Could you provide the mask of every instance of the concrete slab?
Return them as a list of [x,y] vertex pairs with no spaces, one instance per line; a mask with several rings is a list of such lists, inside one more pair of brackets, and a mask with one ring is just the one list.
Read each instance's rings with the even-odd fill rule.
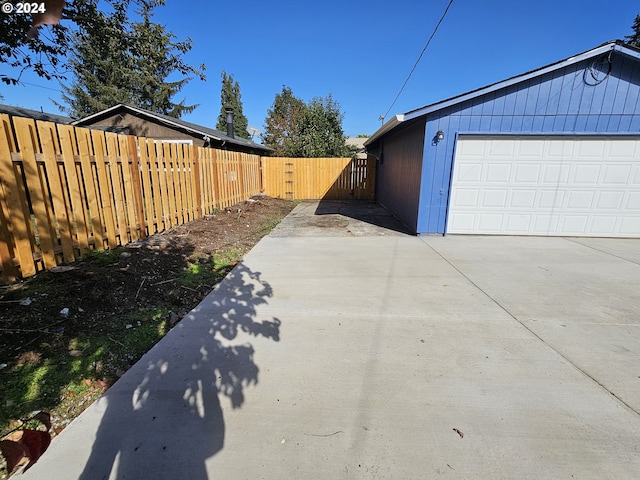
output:
[[271,236],[282,237],[311,237],[344,236],[348,237],[357,236],[392,236],[410,233],[408,229],[385,209],[372,202],[355,202],[328,200],[317,202],[303,202],[297,205],[291,213],[271,232]]
[[[334,226],[316,228],[314,236],[298,231],[288,236],[275,232],[261,241],[235,270],[181,323],[98,401],[56,438],[46,455],[21,478],[71,479],[162,478],[315,479],[516,478],[533,479],[584,478],[636,478],[640,467],[640,419],[633,387],[640,380],[630,378],[637,350],[635,322],[639,265],[566,239],[514,239],[506,237],[415,237],[371,227],[371,235],[350,235],[349,221],[367,222],[338,212]],[[298,226],[313,223],[317,207],[303,205],[296,211]],[[587,330],[585,319],[597,324],[598,330]],[[628,328],[626,335],[602,333]],[[296,229],[292,216],[287,228]]]
[[519,237],[479,237],[449,236],[445,237],[423,237],[423,240],[480,289],[543,341],[553,348],[634,410],[640,411],[640,373],[636,353],[640,351],[640,290],[640,264],[636,261],[640,247],[640,239],[594,239]]

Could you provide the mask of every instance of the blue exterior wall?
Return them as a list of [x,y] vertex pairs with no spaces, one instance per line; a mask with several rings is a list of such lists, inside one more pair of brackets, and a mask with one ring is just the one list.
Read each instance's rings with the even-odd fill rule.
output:
[[[425,139],[416,233],[444,233],[451,173],[458,134],[625,134],[640,132],[640,61],[615,51],[611,57],[612,66],[610,74],[600,83],[595,82],[589,72],[589,67],[594,63],[594,59],[589,59],[463,102],[426,114]],[[431,141],[439,129],[445,133],[445,139],[435,146]],[[602,79],[604,74],[596,77]]]
[[421,183],[424,146],[425,118],[421,118],[401,126],[395,131],[391,133],[374,146],[368,150],[378,156],[376,171],[376,201],[386,207],[413,231],[417,232],[418,211]]

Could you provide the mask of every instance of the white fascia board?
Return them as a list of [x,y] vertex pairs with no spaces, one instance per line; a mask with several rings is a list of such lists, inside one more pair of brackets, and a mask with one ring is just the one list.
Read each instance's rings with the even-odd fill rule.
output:
[[636,59],[640,59],[640,52],[635,52],[637,51],[624,47],[626,46],[619,45],[614,46],[614,50],[620,53],[627,55]]
[[363,143],[364,147],[366,147],[372,143],[380,137],[389,131],[393,129],[401,123],[406,120],[405,116],[404,114],[396,115],[379,129],[366,141]]
[[121,107],[126,107],[126,105],[122,104],[118,104],[103,110],[71,122],[71,125],[77,125],[78,123],[93,119],[94,118],[105,114],[117,109]]

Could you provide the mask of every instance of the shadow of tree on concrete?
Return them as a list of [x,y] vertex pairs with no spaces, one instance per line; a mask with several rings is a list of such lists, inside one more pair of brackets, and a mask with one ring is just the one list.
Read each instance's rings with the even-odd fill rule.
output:
[[[280,341],[280,321],[276,318],[260,321],[256,320],[258,306],[266,304],[273,293],[269,284],[241,262],[234,269],[201,304],[186,317],[111,388],[87,413],[101,417],[90,455],[79,478],[83,480],[160,478],[204,480],[208,478],[205,461],[224,448],[225,426],[221,401],[226,396],[232,408],[241,408],[245,400],[245,388],[258,383],[259,369],[254,360],[254,347],[247,341],[251,336]],[[89,417],[80,417],[78,421],[91,421]]]

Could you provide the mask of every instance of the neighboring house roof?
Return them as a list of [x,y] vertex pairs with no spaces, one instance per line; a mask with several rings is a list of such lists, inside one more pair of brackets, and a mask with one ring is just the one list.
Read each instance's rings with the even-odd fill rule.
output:
[[90,124],[103,118],[119,112],[126,111],[135,115],[149,118],[161,123],[170,128],[186,131],[193,135],[197,135],[203,137],[208,137],[214,141],[223,142],[244,147],[245,148],[259,150],[271,153],[272,149],[242,138],[227,136],[224,132],[192,123],[179,119],[165,115],[156,113],[140,108],[122,104],[119,104],[114,106],[80,119],[73,121],[71,125],[84,126]]
[[357,158],[366,158],[366,154],[364,152],[364,143],[369,137],[347,137],[344,143],[348,146],[356,147],[358,150],[357,154]]
[[616,51],[640,60],[640,50],[624,43],[620,40],[615,40],[604,44],[593,49],[543,67],[524,73],[490,85],[447,99],[401,114],[396,115],[371,136],[365,143],[365,147],[371,144],[403,123],[408,121],[469,100],[528,80],[537,77],[591,58],[597,57],[611,51]]
[[9,114],[7,115],[31,118],[37,120],[68,124],[72,122],[72,118],[60,115],[43,112],[14,106],[4,105],[0,105],[0,113]]

